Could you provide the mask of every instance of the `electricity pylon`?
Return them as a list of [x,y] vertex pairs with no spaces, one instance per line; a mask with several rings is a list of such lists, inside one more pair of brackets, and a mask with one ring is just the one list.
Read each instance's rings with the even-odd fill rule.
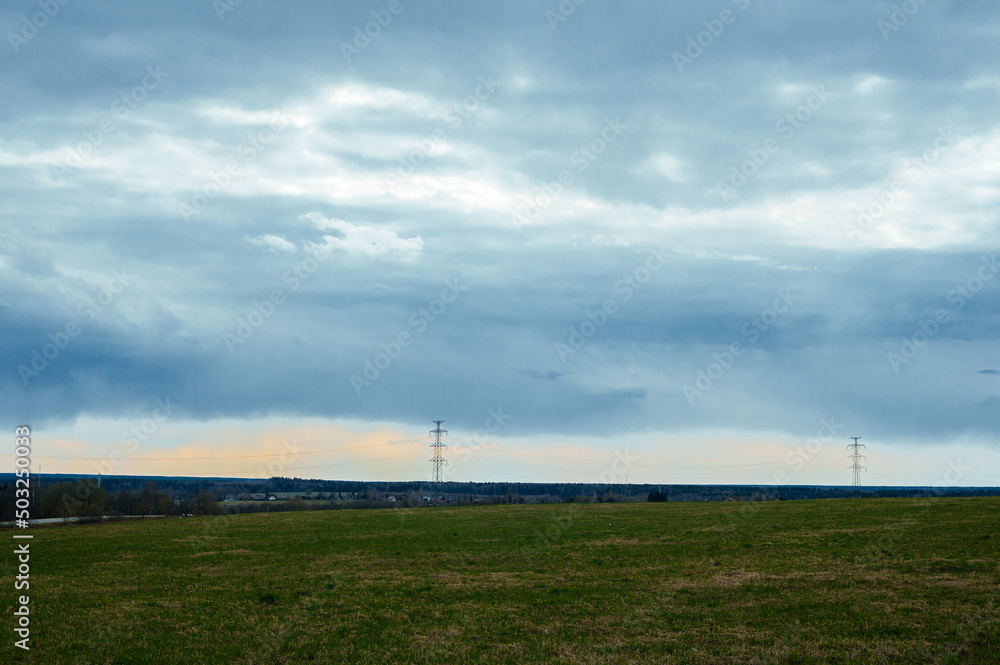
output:
[[848,468],[852,470],[852,485],[856,493],[861,484],[861,472],[868,469],[860,464],[861,460],[866,459],[865,456],[860,454],[859,449],[866,447],[858,441],[863,437],[851,437],[854,442],[853,444],[848,444],[847,448],[853,452],[849,455],[853,462]]
[[431,446],[434,450],[434,454],[430,461],[432,462],[432,482],[443,482],[443,477],[442,470],[447,461],[443,458],[442,449],[448,447],[441,440],[441,434],[447,434],[447,430],[442,429],[441,424],[445,421],[433,421],[437,426],[436,430],[431,430],[430,433],[435,435],[435,441]]

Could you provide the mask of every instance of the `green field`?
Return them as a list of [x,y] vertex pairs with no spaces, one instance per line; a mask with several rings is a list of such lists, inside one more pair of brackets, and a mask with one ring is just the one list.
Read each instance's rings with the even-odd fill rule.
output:
[[1000,663],[1000,498],[970,499],[890,499],[739,503],[576,504],[304,512],[176,519],[34,529],[31,562],[32,651],[13,649],[11,555],[6,556],[6,662],[160,664],[440,663]]

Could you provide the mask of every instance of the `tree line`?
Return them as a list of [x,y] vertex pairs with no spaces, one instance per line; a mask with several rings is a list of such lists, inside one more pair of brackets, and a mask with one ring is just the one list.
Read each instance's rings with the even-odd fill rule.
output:
[[[74,481],[62,481],[48,485],[31,497],[31,519],[64,518],[75,518],[83,520],[98,520],[104,517],[147,515],[219,514],[223,511],[218,505],[218,499],[212,492],[198,492],[191,497],[177,502],[169,495],[158,491],[155,481],[149,481],[139,490],[122,489],[115,492],[108,491],[91,478],[85,478]],[[13,483],[5,483],[0,489],[0,502],[3,518],[6,522],[14,513],[15,495]]]

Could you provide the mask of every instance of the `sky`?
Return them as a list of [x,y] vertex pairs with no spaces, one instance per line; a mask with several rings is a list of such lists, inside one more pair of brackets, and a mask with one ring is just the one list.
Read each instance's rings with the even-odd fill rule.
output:
[[827,2],[723,0],[701,3],[582,0],[487,3],[395,0],[349,3],[184,0],[150,3],[11,0],[0,13],[0,425],[33,428],[33,465],[49,472],[428,480],[432,421],[445,420],[449,480],[849,485],[849,437],[863,436],[867,484],[1000,485],[1000,295],[997,258],[1000,202],[1000,7],[988,1]]

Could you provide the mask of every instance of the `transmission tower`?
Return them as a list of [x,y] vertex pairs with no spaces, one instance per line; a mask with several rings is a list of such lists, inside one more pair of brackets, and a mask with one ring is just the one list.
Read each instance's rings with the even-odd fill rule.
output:
[[441,424],[445,421],[433,421],[437,425],[436,429],[430,431],[430,434],[435,434],[435,441],[431,446],[434,450],[434,454],[430,461],[433,463],[432,472],[432,482],[443,482],[442,468],[446,461],[442,455],[442,449],[448,447],[440,441],[442,434],[447,434],[447,430],[442,429]]
[[860,464],[860,461],[866,459],[865,456],[860,454],[859,449],[866,447],[858,441],[863,437],[851,437],[854,442],[853,444],[848,444],[847,448],[852,451],[849,456],[853,463],[848,468],[852,470],[852,486],[856,492],[861,484],[861,472],[868,469]]

